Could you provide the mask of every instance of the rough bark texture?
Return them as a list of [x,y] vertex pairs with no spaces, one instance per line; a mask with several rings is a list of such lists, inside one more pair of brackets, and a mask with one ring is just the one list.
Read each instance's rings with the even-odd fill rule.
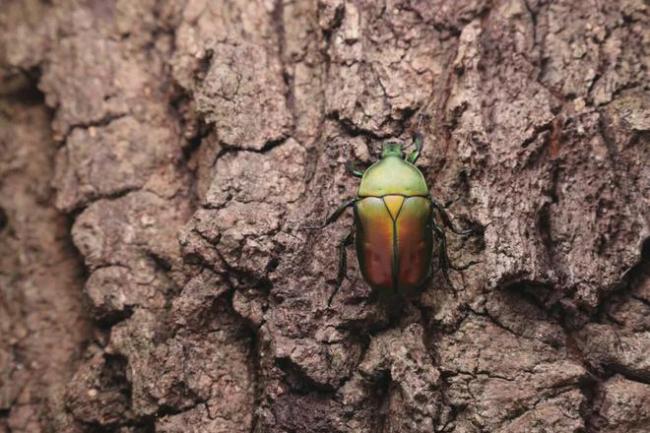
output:
[[[0,433],[47,432],[284,432],[534,432],[642,433],[650,431],[650,8],[648,1],[440,0],[293,0],[109,0],[68,1],[0,0]],[[337,269],[336,244],[352,223],[349,215],[321,232],[307,229],[354,192],[358,181],[345,174],[344,161],[372,162],[385,136],[407,140],[416,129],[427,137],[420,164],[435,196],[446,202],[459,224],[475,228],[474,236],[451,238],[452,261],[468,267],[452,274],[455,291],[437,273],[420,295],[405,302],[398,315],[388,314],[361,279],[350,248],[348,277],[328,309]]]

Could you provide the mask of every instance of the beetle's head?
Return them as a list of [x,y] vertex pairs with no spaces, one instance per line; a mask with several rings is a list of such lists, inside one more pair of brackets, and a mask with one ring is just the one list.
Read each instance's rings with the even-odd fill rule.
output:
[[403,158],[402,143],[393,141],[387,141],[383,143],[382,154],[382,158],[390,156],[395,156]]

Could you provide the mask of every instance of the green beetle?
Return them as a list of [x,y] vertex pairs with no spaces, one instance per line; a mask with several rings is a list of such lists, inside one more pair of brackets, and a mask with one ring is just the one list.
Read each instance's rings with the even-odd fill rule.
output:
[[414,137],[414,150],[405,157],[401,143],[392,141],[384,142],[381,158],[363,172],[348,167],[354,175],[362,178],[357,197],[345,202],[326,219],[325,226],[334,222],[351,205],[354,210],[354,228],[339,242],[339,268],[336,289],[330,297],[329,304],[341,285],[346,271],[346,248],[356,237],[356,250],[361,272],[366,282],[382,296],[409,294],[423,286],[432,273],[431,261],[435,234],[439,244],[439,265],[446,280],[450,282],[448,272],[450,268],[455,269],[448,258],[445,232],[436,222],[436,211],[443,224],[457,234],[467,234],[472,231],[462,231],[455,228],[443,207],[430,195],[426,181],[422,173],[415,165],[422,148],[422,137],[418,133]]

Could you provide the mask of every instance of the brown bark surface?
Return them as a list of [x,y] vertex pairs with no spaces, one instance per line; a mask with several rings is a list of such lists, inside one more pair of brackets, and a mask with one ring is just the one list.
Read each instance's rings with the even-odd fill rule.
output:
[[[647,1],[499,0],[313,0],[102,0],[72,1],[0,0],[0,433],[70,432],[168,433],[429,432],[539,432],[641,433],[650,431],[650,7]],[[345,161],[366,165],[377,157],[383,138],[408,139],[415,130],[426,136],[420,166],[435,196],[445,203],[459,225],[476,229],[472,237],[449,236],[452,260],[466,269],[452,273],[453,290],[439,274],[393,316],[375,299],[361,277],[350,247],[347,278],[328,308],[337,273],[336,245],[353,222],[349,214],[322,231],[308,230],[354,192],[359,181],[345,173]]]

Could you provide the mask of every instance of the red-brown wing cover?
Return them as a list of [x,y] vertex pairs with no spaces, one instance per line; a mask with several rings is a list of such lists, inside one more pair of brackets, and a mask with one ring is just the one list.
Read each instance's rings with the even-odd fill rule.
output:
[[427,277],[430,271],[432,251],[431,207],[429,199],[422,197],[407,197],[402,206],[396,222],[397,243],[396,248],[398,259],[398,287],[400,291],[419,288]]
[[393,221],[382,199],[377,197],[366,197],[355,203],[355,217],[357,225],[356,244],[360,267],[363,275],[368,284],[374,288],[382,290],[393,290],[393,248],[394,226]]

